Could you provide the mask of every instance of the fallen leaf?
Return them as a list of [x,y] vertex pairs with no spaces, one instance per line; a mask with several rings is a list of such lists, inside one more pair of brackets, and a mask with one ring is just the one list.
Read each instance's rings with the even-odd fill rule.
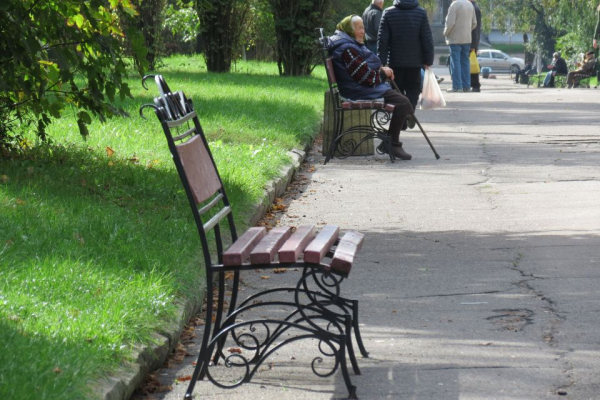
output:
[[265,280],[270,279],[270,276],[262,276],[259,278]]
[[177,377],[176,379],[179,381],[189,381],[193,378],[192,377],[191,375],[187,375],[185,376]]
[[161,162],[158,160],[152,160],[147,162],[146,167],[147,169],[151,169],[158,165]]
[[241,354],[242,352],[243,351],[239,348],[235,347],[231,347],[227,349],[228,352],[234,354],[232,353]]
[[108,157],[112,157],[114,155],[115,151],[111,148],[107,146],[105,149]]
[[272,271],[277,274],[278,274],[287,272],[287,268],[276,268]]
[[58,374],[59,374],[63,371],[58,367],[56,367],[53,369],[53,373],[54,372]]
[[275,211],[284,211],[286,207],[284,206],[286,205],[280,204],[276,204],[274,205],[273,205],[272,209]]

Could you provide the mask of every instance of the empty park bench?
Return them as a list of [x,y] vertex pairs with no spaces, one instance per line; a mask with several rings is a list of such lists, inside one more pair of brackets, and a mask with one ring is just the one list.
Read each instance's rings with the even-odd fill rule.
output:
[[[351,231],[341,235],[339,226],[327,225],[319,231],[315,226],[277,227],[268,231],[263,227],[253,227],[238,236],[227,194],[192,102],[182,91],[172,92],[161,75],[149,75],[142,82],[144,88],[146,79],[153,78],[158,87],[159,95],[152,104],[142,106],[139,113],[143,116],[144,108],[152,108],[161,124],[180,179],[185,190],[202,245],[206,283],[206,318],[200,353],[185,398],[190,400],[197,380],[207,379],[221,388],[234,388],[251,380],[264,362],[280,348],[300,340],[314,340],[318,343],[311,365],[313,373],[320,377],[328,377],[340,370],[350,398],[356,398],[356,388],[352,385],[347,365],[349,361],[355,374],[361,374],[353,348],[355,341],[363,357],[369,356],[361,339],[358,320],[358,301],[342,297],[342,284],[351,271],[355,257],[365,239],[362,233]],[[270,287],[250,296],[238,304],[240,287],[240,272],[251,270],[275,270],[284,268],[300,271],[292,286]],[[320,364],[327,359],[330,365],[324,372]],[[226,288],[226,278],[232,278],[230,288]],[[231,377],[232,370],[239,371]]]
[[[385,104],[384,99],[368,100],[351,100],[343,98],[338,89],[332,60],[328,52],[327,38],[322,28],[317,28],[318,40],[327,77],[329,88],[329,107],[326,107],[325,114],[327,118],[330,111],[334,116],[326,125],[330,125],[328,129],[324,127],[323,147],[326,152],[325,165],[335,155],[342,159],[355,154],[363,144],[376,138],[385,142],[387,149],[391,148],[391,139],[386,126],[390,122],[395,106],[391,104]],[[413,113],[412,117],[430,146],[436,158],[440,158],[433,145],[427,136],[422,126]],[[365,110],[370,112],[370,118],[352,118],[352,115]],[[388,151],[391,162],[395,160],[393,152]],[[393,80],[389,82],[398,90]]]

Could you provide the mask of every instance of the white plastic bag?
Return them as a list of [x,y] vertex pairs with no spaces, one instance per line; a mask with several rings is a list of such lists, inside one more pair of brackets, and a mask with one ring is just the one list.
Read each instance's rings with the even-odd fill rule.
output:
[[438,108],[445,107],[446,103],[444,99],[440,88],[438,84],[434,73],[432,69],[428,67],[425,71],[423,88],[421,96],[420,105],[420,110],[432,110]]

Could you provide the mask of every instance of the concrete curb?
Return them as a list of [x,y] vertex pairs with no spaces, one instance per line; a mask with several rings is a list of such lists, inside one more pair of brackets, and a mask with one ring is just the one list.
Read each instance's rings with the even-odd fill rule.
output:
[[[101,400],[127,400],[141,384],[146,376],[162,366],[177,344],[183,328],[191,316],[197,313],[201,306],[204,298],[204,288],[197,299],[185,299],[183,304],[179,307],[175,321],[162,332],[156,334],[156,341],[154,345],[145,346],[135,350],[134,355],[134,361],[125,365],[113,375],[102,380],[97,385]],[[310,147],[310,143],[302,150],[295,149],[289,152],[292,163],[283,167],[279,177],[269,182],[265,187],[265,197],[256,207],[256,211],[250,220],[250,226],[256,225],[264,216],[275,198],[282,195],[293,179],[299,167],[305,159]]]

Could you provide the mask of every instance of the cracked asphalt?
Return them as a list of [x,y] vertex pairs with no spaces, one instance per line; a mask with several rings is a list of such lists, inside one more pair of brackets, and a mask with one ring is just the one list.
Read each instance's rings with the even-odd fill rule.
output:
[[[366,234],[363,248],[343,289],[346,296],[360,300],[360,323],[369,358],[358,358],[362,375],[350,375],[361,399],[473,400],[478,399],[600,399],[600,91],[596,89],[536,89],[514,84],[502,75],[495,80],[482,79],[482,93],[446,93],[447,108],[417,114],[442,159],[436,160],[418,130],[403,133],[404,148],[413,155],[413,161],[392,163],[384,156],[359,156],[324,164],[317,145],[299,176],[305,184],[287,198],[288,210],[281,215],[281,225],[334,224]],[[347,394],[339,371],[329,378],[316,378],[309,365],[318,354],[314,344],[307,340],[279,350],[249,384],[227,391],[202,380],[196,384],[195,398],[260,399],[321,399],[344,398]],[[173,385],[172,391],[147,396],[153,399],[180,399],[188,382],[173,382],[173,377],[191,374],[193,356],[156,374],[164,385]],[[250,272],[244,276],[244,294],[283,282],[293,283],[297,273],[290,271],[264,278],[265,272]],[[193,342],[187,352],[195,355]],[[448,75],[441,88],[449,87]]]

